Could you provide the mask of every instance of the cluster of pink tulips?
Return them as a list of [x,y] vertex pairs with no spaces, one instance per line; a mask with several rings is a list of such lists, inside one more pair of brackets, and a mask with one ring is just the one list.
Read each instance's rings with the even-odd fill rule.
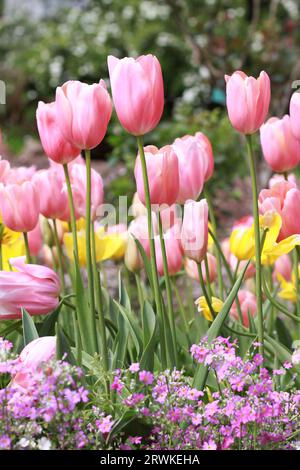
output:
[[[299,253],[300,237],[300,194],[295,177],[287,173],[296,168],[300,160],[300,94],[295,92],[291,100],[289,117],[267,119],[271,94],[269,76],[263,71],[257,79],[238,71],[225,76],[228,114],[233,128],[245,136],[253,192],[253,214],[235,222],[230,236],[219,241],[212,203],[206,184],[214,172],[213,150],[209,139],[201,132],[184,136],[160,148],[143,144],[143,136],[156,128],[162,116],[164,105],[164,91],[161,67],[156,57],[149,55],[136,59],[108,57],[108,68],[114,107],[121,125],[130,134],[136,137],[138,150],[134,171],[136,190],[132,207],[133,219],[128,226],[103,227],[100,217],[104,196],[103,179],[91,166],[91,150],[100,144],[105,137],[112,112],[112,102],[104,81],[90,85],[76,81],[69,81],[57,89],[54,103],[40,102],[36,114],[38,130],[43,148],[49,160],[49,168],[40,171],[12,169],[6,160],[0,160],[0,246],[1,250],[0,293],[0,319],[28,319],[28,315],[42,315],[54,312],[58,335],[69,341],[70,352],[81,364],[83,351],[90,357],[97,353],[101,355],[104,370],[125,365],[127,360],[141,360],[144,366],[163,368],[185,365],[186,355],[192,339],[197,343],[205,333],[211,341],[222,331],[238,337],[241,342],[251,339],[259,342],[260,352],[265,361],[270,361],[270,354],[276,355],[276,315],[287,315],[289,321],[300,323]],[[103,285],[102,260],[124,258],[125,270],[134,273],[140,309],[137,313],[121,279],[119,300],[112,299]],[[253,135],[259,130],[261,147],[266,162],[277,175],[270,180],[269,187],[258,192],[253,151]],[[184,270],[191,279],[200,284],[201,295],[196,301],[192,317],[187,313],[175,280]],[[199,366],[194,373],[196,386],[205,387],[206,375]],[[22,243],[17,257],[5,255],[6,245]],[[53,340],[46,340],[45,347],[53,355]],[[193,291],[186,290],[185,295],[195,301]],[[33,264],[33,257],[47,265]],[[39,346],[44,347],[42,337]],[[293,253],[293,264],[289,253]]]

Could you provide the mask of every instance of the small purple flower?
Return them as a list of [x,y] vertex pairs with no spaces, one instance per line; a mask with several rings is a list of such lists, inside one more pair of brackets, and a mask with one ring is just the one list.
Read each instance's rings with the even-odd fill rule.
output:
[[139,380],[145,384],[147,385],[151,385],[152,384],[154,379],[154,375],[150,372],[144,370],[139,372]]

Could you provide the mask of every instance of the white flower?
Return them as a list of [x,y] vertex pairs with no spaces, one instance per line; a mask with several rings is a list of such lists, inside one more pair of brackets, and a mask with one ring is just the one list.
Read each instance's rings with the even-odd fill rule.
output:
[[26,448],[29,447],[30,443],[30,441],[26,438],[21,438],[19,442],[18,441],[18,446],[22,448]]
[[293,365],[297,365],[300,364],[300,348],[299,348],[297,349],[293,352],[293,354],[291,360],[293,364]]
[[43,437],[38,440],[38,449],[41,450],[50,450],[51,448],[51,441],[45,437]]

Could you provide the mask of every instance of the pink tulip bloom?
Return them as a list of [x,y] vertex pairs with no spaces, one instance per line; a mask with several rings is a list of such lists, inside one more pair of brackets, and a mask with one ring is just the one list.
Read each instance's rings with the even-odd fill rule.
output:
[[[46,170],[42,170],[36,173],[33,178],[33,182],[39,195],[40,203],[40,213],[45,217],[49,219],[58,219],[66,221],[70,221],[70,212],[67,191],[65,185],[65,178],[61,166],[52,166]],[[79,218],[79,214],[75,210],[77,218]]]
[[114,104],[118,118],[121,124],[128,133],[138,136],[144,135],[154,129],[160,121],[163,112],[164,104],[164,92],[162,72],[160,64],[157,58],[152,55],[145,55],[135,59],[126,57],[120,60],[113,56],[108,56],[108,67]]
[[[81,164],[73,164],[70,168],[70,176],[73,193],[74,201],[75,208],[77,213],[82,217],[86,217],[86,180],[87,182],[86,166]],[[97,215],[97,211],[103,202],[104,196],[103,181],[101,175],[91,168],[91,217],[94,222]]]
[[178,203],[182,204],[189,199],[196,199],[202,191],[206,177],[210,174],[211,170],[210,166],[211,166],[210,158],[207,154],[207,150],[204,146],[200,139],[193,136],[186,135],[182,138],[177,138],[174,142],[172,146],[178,158],[179,172],[179,191],[177,199]]
[[201,132],[196,132],[195,137],[200,144],[202,148],[203,153],[203,157],[207,162],[207,168],[205,176],[205,181],[208,181],[211,177],[213,173],[214,169],[214,159],[212,146],[210,141],[207,136]]
[[0,187],[0,211],[2,215],[4,225],[5,225],[12,230],[18,232],[28,232],[34,229],[38,223],[39,215],[39,196],[33,184],[29,182],[25,182],[20,185],[16,184],[8,184],[10,185]]
[[43,244],[42,234],[40,225],[39,221],[36,226],[32,231],[28,232],[28,238],[30,254],[34,256],[38,256]]
[[160,213],[162,224],[163,231],[165,232],[176,224],[182,225],[181,224],[181,207],[176,204],[170,205],[172,206],[164,205],[160,206]]
[[289,107],[290,115],[290,119],[291,129],[293,134],[296,139],[300,140],[300,93],[297,91],[293,93],[293,94],[290,101],[290,109]]
[[58,87],[56,91],[57,121],[60,130],[67,141],[81,149],[91,149],[99,145],[105,136],[112,111],[112,104],[103,79],[97,84],[88,85],[79,81],[68,81],[62,87]]
[[291,282],[292,276],[293,268],[290,256],[287,254],[283,254],[285,255],[280,256],[275,262],[274,266],[273,277],[274,280],[280,280],[281,275],[287,282]]
[[[276,183],[286,181],[286,180],[285,176],[282,174],[274,174],[270,179],[268,184],[269,188],[272,188]],[[290,173],[287,177],[287,181],[291,182],[292,183],[297,186],[297,179],[294,173]]]
[[291,127],[291,121],[290,116],[286,115],[281,119],[274,117],[270,118],[260,129],[260,138],[263,154],[266,161],[273,171],[281,173],[291,170],[297,166],[300,160],[300,142],[293,135]]
[[[163,234],[165,245],[167,259],[168,271],[170,275],[174,275],[179,272],[182,266],[183,260],[183,254],[181,245],[180,240],[176,226],[174,226]],[[157,269],[160,276],[164,275],[163,259],[161,245],[159,236],[157,235],[154,239],[155,243],[156,259]]]
[[[188,258],[185,258],[184,263],[185,270],[187,274],[190,278],[195,280],[199,282],[199,276],[197,263],[193,260]],[[217,275],[217,262],[215,256],[209,253],[207,253],[208,266],[209,276],[209,283],[213,283],[216,279]],[[205,263],[204,259],[201,263],[201,268],[203,279],[205,283],[207,282],[206,273]]]
[[259,209],[261,214],[264,214],[269,211],[275,211],[279,213],[282,219],[282,224],[278,239],[278,241],[286,238],[291,235],[300,234],[300,191],[297,187],[296,184],[288,181],[282,181],[273,185],[272,188],[262,190],[259,195]]
[[[238,298],[242,314],[243,322],[244,326],[249,327],[249,322],[248,313],[253,317],[257,314],[257,303],[255,295],[249,291],[241,288],[238,292]],[[230,313],[231,317],[236,320],[239,320],[239,316],[236,302],[234,302],[231,308]]]
[[248,77],[243,71],[236,71],[231,76],[225,75],[226,87],[226,99],[228,115],[232,125],[236,130],[244,134],[253,134],[259,129],[265,120],[268,113],[270,101],[270,79],[266,72],[262,71],[257,79],[253,77]]
[[13,167],[9,173],[6,180],[6,184],[21,184],[27,181],[31,181],[36,171],[36,165],[32,165],[29,167],[22,166],[18,167]]
[[58,109],[56,103],[54,102],[46,104],[40,100],[36,114],[37,124],[40,137],[43,148],[47,156],[52,160],[60,164],[67,164],[77,157],[80,152],[78,147],[70,143],[63,135],[58,125],[58,118],[57,120]]
[[184,208],[184,215],[181,234],[181,241],[184,252],[187,257],[192,259],[198,263],[203,260],[207,251],[208,235],[208,206],[206,200],[204,199],[198,202],[191,200],[186,201]]
[[55,309],[59,305],[60,283],[59,277],[54,271],[41,265],[25,264],[25,257],[10,259],[11,266],[17,270],[17,272],[9,271],[0,271],[0,283],[1,287],[0,294],[0,319],[16,319],[21,318],[21,308],[23,307],[31,315],[40,315],[47,314]]
[[[179,181],[178,160],[176,155],[171,146],[168,145],[159,149],[154,146],[147,146],[144,148],[149,182],[151,204],[156,205],[166,204],[171,206],[176,200],[179,189]],[[145,204],[145,197],[142,170],[140,156],[138,155],[136,160],[134,172],[136,181],[138,195],[142,203]]]
[[0,155],[0,183],[6,184],[7,179],[11,170],[10,169],[10,165],[8,161],[6,160],[2,160],[2,158]]
[[30,375],[36,372],[40,369],[41,365],[45,364],[54,359],[56,355],[56,336],[46,336],[35,339],[25,346],[20,355],[18,361],[24,368],[14,376],[12,381],[13,385],[17,385],[23,388],[27,388],[30,382]]

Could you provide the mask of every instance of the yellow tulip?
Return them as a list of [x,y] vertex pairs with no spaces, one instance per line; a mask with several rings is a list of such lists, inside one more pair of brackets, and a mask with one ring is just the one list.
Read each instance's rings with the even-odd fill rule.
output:
[[9,262],[9,259],[25,255],[25,247],[23,239],[19,234],[19,238],[17,240],[10,244],[6,244],[2,245],[2,267],[4,271],[10,271],[11,269]]
[[[259,217],[261,230],[266,230],[261,259],[263,265],[270,265],[274,263],[279,256],[289,253],[296,245],[300,245],[300,234],[293,235],[277,243],[276,241],[278,237],[282,224],[282,220],[279,214],[275,212],[269,212]],[[247,260],[255,257],[255,247],[254,224],[249,228],[245,227],[234,229],[230,237],[230,251],[240,260]]]
[[19,239],[21,235],[19,232],[15,232],[11,230],[4,225],[2,223],[2,218],[0,213],[0,243],[3,245],[11,244],[15,242]]
[[[211,313],[208,305],[206,300],[204,296],[200,296],[195,302],[198,308],[198,311],[203,314],[203,315],[206,319],[207,320],[211,322],[213,321],[213,317]],[[219,299],[215,297],[211,297],[211,303],[213,310],[217,313],[219,313],[223,306],[223,302]]]

